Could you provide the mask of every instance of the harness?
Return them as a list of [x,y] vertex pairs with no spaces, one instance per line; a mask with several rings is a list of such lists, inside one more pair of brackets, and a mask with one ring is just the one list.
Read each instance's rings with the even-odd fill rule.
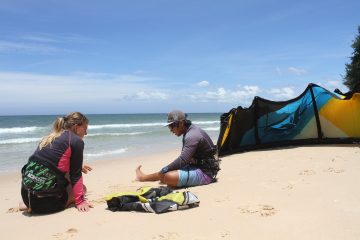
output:
[[61,172],[55,167],[45,161],[41,161],[34,157],[31,157],[28,162],[28,163],[24,165],[21,171],[22,173],[22,187],[27,191],[28,201],[28,207],[31,212],[31,195],[37,198],[54,197],[61,198],[65,192],[66,194],[66,189],[68,182],[65,177],[64,173]]

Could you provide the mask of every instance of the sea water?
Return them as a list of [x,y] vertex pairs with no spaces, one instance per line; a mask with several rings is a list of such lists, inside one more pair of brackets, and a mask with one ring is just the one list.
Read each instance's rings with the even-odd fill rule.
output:
[[[85,145],[84,156],[84,162],[90,162],[96,160],[100,160],[117,159],[121,160],[131,156],[139,156],[154,153],[159,153],[174,149],[181,149],[181,137],[178,137],[171,133],[168,128],[163,126],[166,122],[166,114],[91,114],[86,116],[89,120],[88,134],[84,138]],[[0,116],[0,173],[20,170],[30,156],[35,150],[41,138],[50,133],[54,120],[60,116],[54,115],[35,116]],[[188,117],[193,123],[206,131],[216,144],[220,128],[220,113],[189,113]]]

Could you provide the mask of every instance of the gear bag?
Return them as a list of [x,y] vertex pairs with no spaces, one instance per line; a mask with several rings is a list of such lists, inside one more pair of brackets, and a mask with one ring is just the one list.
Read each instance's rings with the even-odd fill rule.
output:
[[152,212],[158,214],[182,209],[195,207],[199,205],[200,201],[194,194],[188,191],[180,192],[172,192],[171,188],[165,187],[160,187],[156,188],[148,187],[143,187],[134,192],[125,192],[112,194],[105,197],[109,210],[114,211],[129,211]]
[[213,156],[215,157],[196,159],[195,157],[194,159],[196,163],[196,167],[197,166],[201,169],[206,171],[204,172],[210,172],[213,178],[213,182],[214,180],[215,182],[218,171],[220,171],[220,166],[221,158],[220,160],[217,156]]

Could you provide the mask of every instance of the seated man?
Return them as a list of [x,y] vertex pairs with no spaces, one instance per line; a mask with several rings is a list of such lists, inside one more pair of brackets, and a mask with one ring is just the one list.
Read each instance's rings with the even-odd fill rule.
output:
[[136,168],[136,180],[143,182],[144,181],[160,181],[171,187],[182,187],[204,185],[215,181],[217,172],[220,170],[219,165],[219,161],[217,157],[217,148],[213,143],[211,139],[206,132],[192,123],[182,111],[175,110],[169,113],[166,126],[177,136],[183,135],[183,146],[180,156],[168,165],[163,168],[158,172],[147,174],[141,171],[141,165]]

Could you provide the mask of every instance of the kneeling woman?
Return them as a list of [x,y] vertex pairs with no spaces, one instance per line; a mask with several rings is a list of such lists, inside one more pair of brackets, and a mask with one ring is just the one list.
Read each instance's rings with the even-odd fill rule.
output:
[[86,173],[92,169],[89,166],[83,165],[83,154],[84,146],[83,137],[87,134],[88,120],[84,115],[78,112],[72,112],[66,116],[57,118],[53,124],[53,129],[51,133],[42,139],[39,145],[22,170],[22,183],[21,192],[23,203],[20,203],[20,210],[25,210],[36,213],[50,213],[60,211],[64,209],[71,204],[75,203],[76,208],[80,211],[87,211],[93,206],[85,200],[85,193],[86,189],[83,183],[82,172]]

